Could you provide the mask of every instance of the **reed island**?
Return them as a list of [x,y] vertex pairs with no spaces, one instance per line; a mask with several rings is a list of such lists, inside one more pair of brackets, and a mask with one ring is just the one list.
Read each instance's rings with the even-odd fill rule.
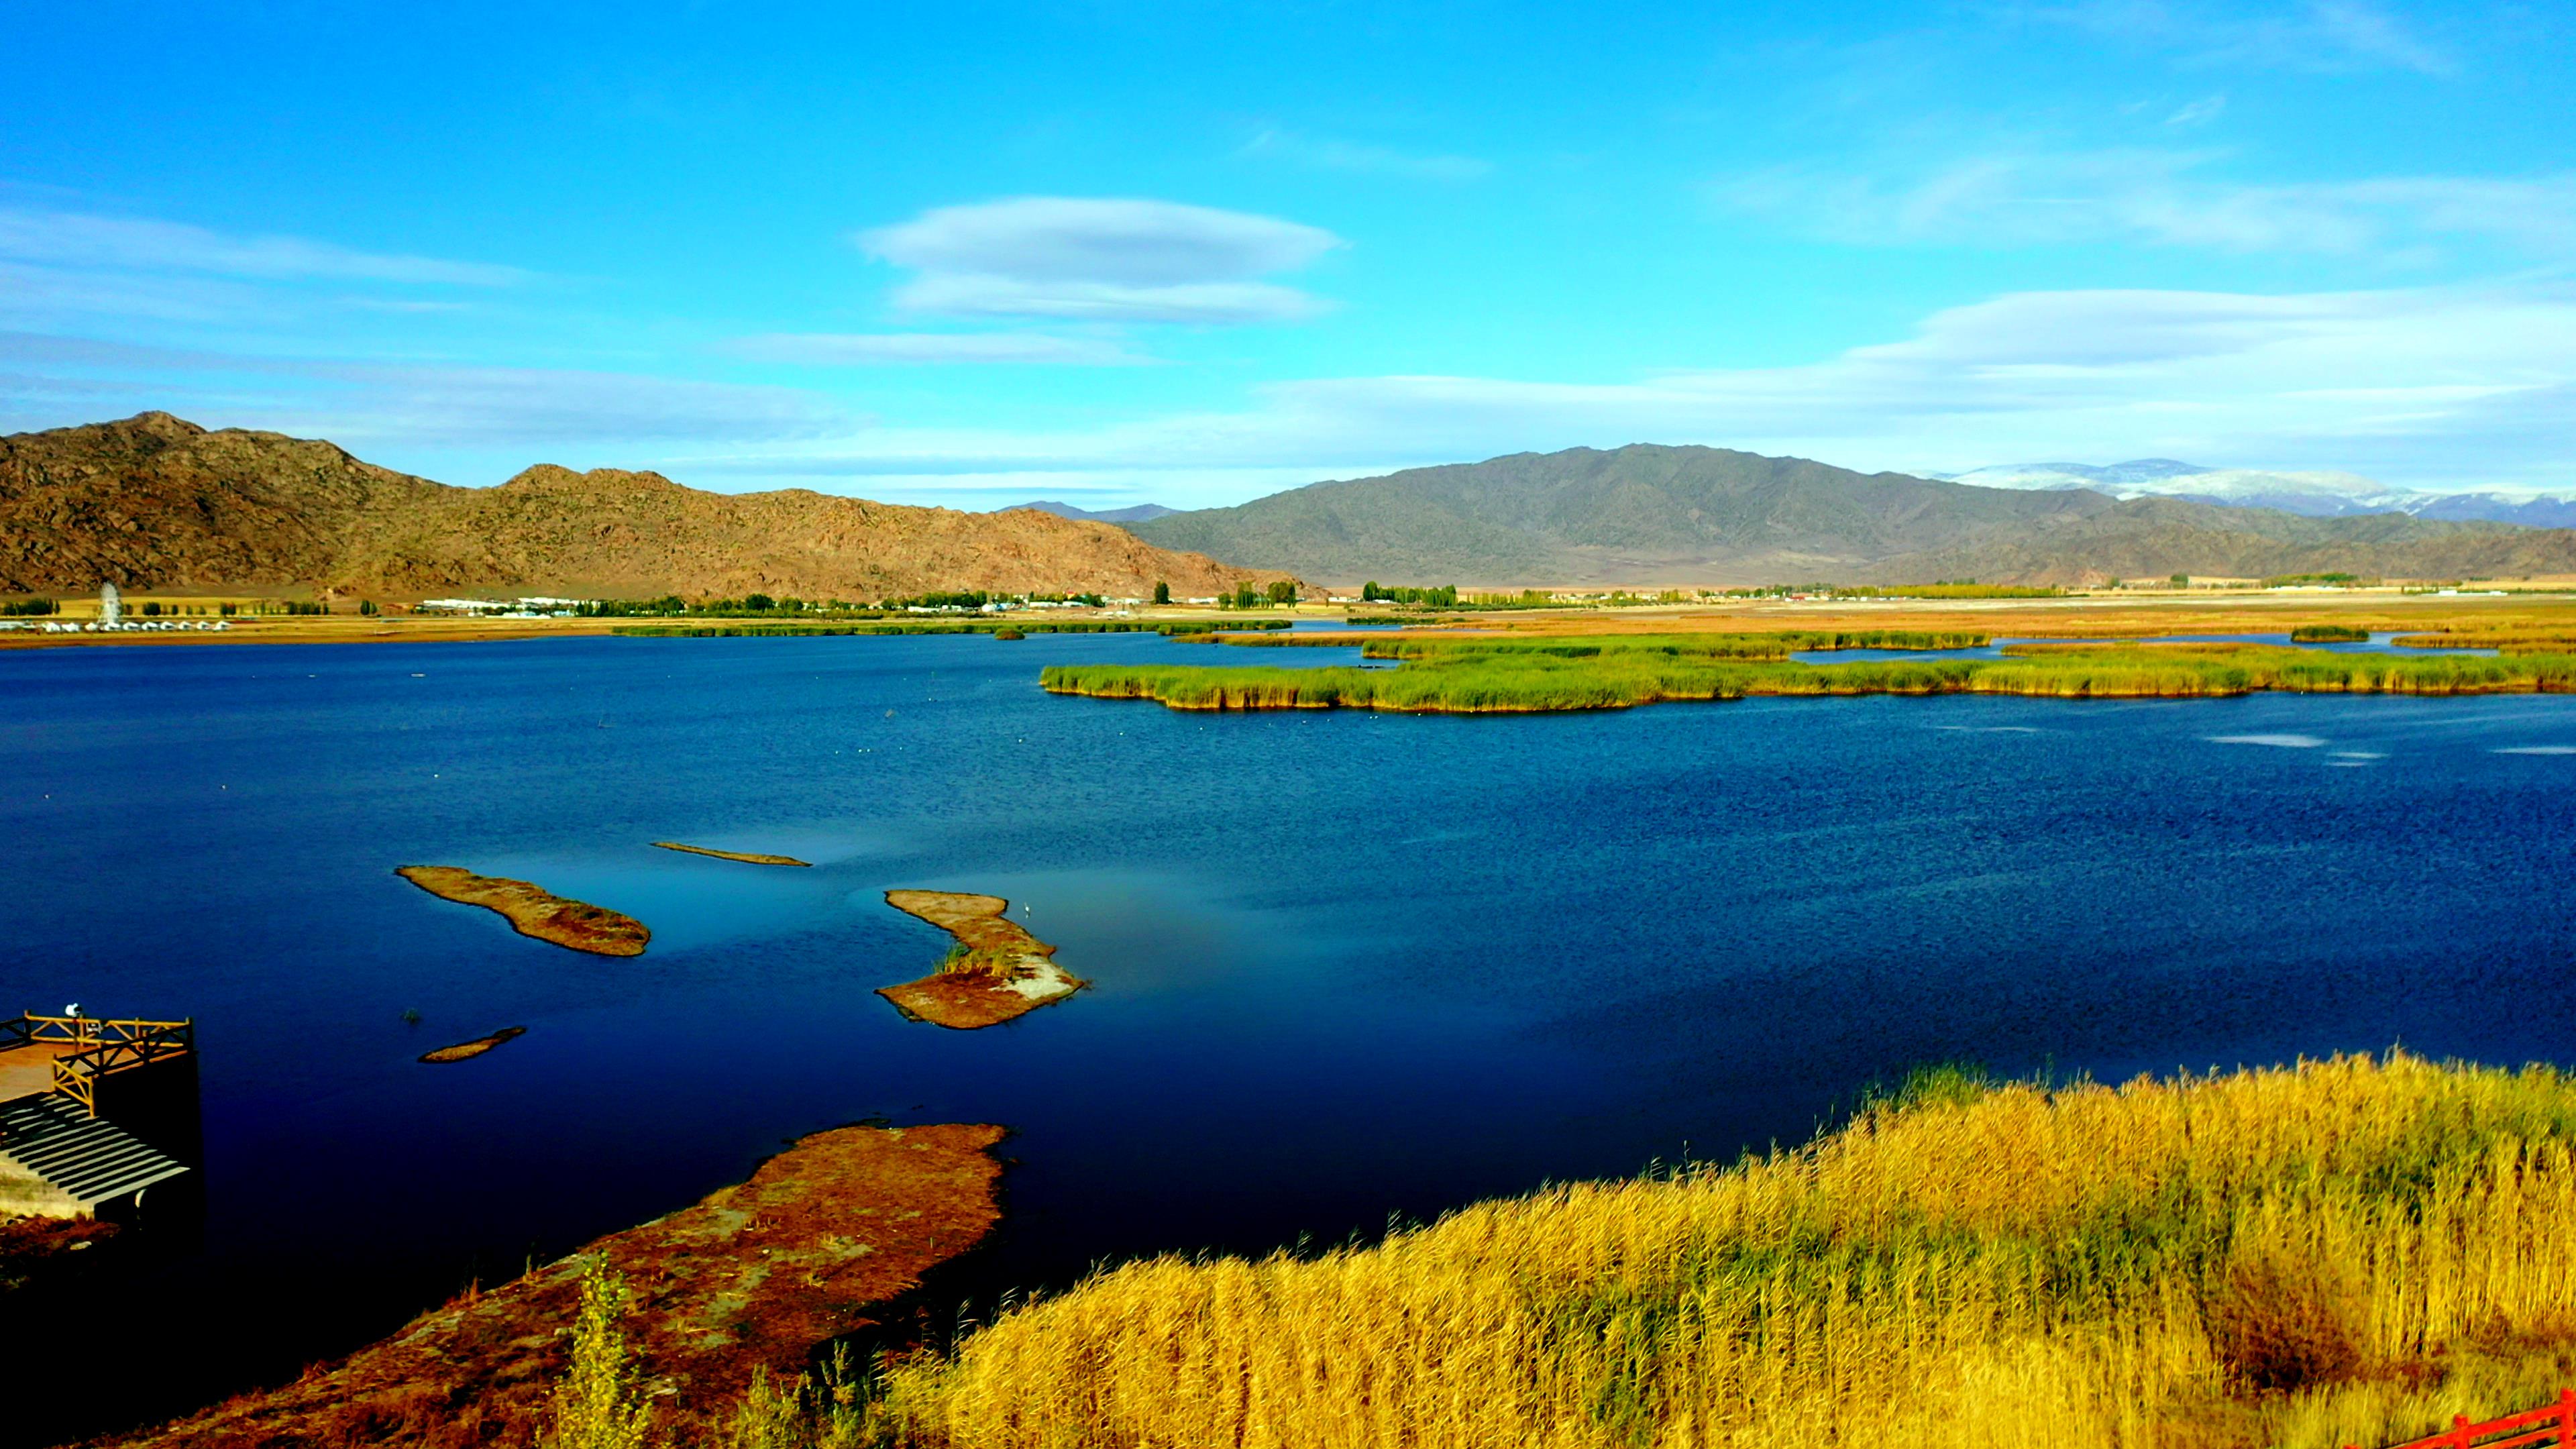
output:
[[552,894],[529,881],[483,876],[456,866],[404,866],[394,872],[432,894],[457,903],[480,906],[502,915],[518,933],[574,950],[609,956],[636,956],[643,953],[652,933],[643,923],[621,913]]
[[1072,994],[1086,984],[1057,965],[1051,958],[1057,947],[1039,940],[1006,917],[1007,899],[987,895],[916,890],[889,890],[884,897],[890,906],[948,931],[955,943],[936,971],[919,980],[878,991],[909,1017],[956,1029],[974,1029],[1001,1023]]
[[1953,650],[1987,645],[1988,636],[1885,631],[1831,636],[1786,631],[1767,634],[1412,634],[1359,638],[1324,635],[1241,641],[1246,645],[1359,644],[1365,659],[1399,661],[1397,668],[1338,667],[1291,669],[1145,664],[1049,666],[1041,675],[1042,688],[1056,694],[1148,700],[1187,710],[1360,709],[1395,712],[1522,713],[1615,709],[1665,701],[1781,696],[2003,694],[2072,699],[2226,697],[2261,691],[2443,695],[2576,691],[2576,638],[2487,657],[2349,653],[2259,644],[2103,640],[2005,646],[2000,657],[1875,659],[1844,663],[1809,663],[1795,654],[1842,649]]

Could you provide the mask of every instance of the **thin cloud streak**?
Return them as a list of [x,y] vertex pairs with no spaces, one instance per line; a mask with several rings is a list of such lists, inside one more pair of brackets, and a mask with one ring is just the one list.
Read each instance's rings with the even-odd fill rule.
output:
[[150,273],[177,273],[273,281],[306,280],[357,281],[413,285],[499,287],[526,281],[533,275],[519,268],[408,255],[370,253],[310,239],[283,235],[233,236],[196,226],[162,220],[0,207],[0,257],[31,264]]
[[1261,131],[1236,152],[1240,157],[1280,160],[1312,169],[1443,182],[1469,182],[1489,177],[1496,169],[1488,160],[1460,155],[1410,153],[1379,145],[1302,134],[1278,127]]
[[2009,19],[2076,30],[2091,36],[2169,52],[2188,64],[2296,70],[2331,74],[2394,69],[2436,77],[2454,76],[2460,67],[2448,51],[2416,34],[2403,20],[2382,8],[2352,0],[2308,0],[2299,4],[2261,8],[2243,4],[2158,0],[2075,0],[2068,2],[2001,6],[2000,13]]
[[945,315],[1238,325],[1302,320],[1326,309],[1322,299],[1259,278],[1308,266],[1345,243],[1329,231],[1272,217],[1148,199],[1026,197],[933,209],[907,222],[862,233],[858,241],[870,254],[921,274],[894,290],[892,302],[906,311]]
[[727,352],[751,360],[814,366],[953,365],[961,364],[1104,366],[1144,365],[1154,360],[1100,339],[1064,337],[1038,333],[911,333],[907,334],[767,334],[736,339],[724,345]]
[[2035,245],[2138,242],[2227,251],[2359,254],[2462,238],[2495,239],[2544,256],[2576,257],[2576,172],[2530,177],[2390,177],[2347,182],[2276,185],[2229,183],[2207,175],[2226,157],[2217,151],[2123,148],[2086,151],[2006,151],[1959,160],[1904,181],[1810,167],[1784,167],[1727,178],[1711,188],[1714,200],[1732,210],[1771,217],[1810,234],[1850,244]]

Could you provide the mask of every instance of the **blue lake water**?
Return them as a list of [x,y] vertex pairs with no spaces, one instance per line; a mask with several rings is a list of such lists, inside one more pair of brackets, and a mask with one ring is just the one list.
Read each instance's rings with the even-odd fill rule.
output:
[[[0,1428],[0,1443],[38,1443],[171,1411],[356,1345],[463,1287],[696,1199],[797,1134],[862,1118],[1007,1123],[1006,1230],[940,1291],[1063,1284],[1101,1258],[1337,1240],[1490,1195],[1802,1138],[1865,1084],[1935,1060],[2111,1077],[2391,1047],[2510,1063],[2576,1060],[2570,841],[2576,841],[2576,697],[2079,702],[1980,697],[1764,700],[1517,719],[1310,712],[1217,716],[1041,694],[1042,663],[1135,660],[1312,665],[1355,660],[1356,649],[1226,651],[1147,636],[1033,636],[1024,642],[935,637],[52,649],[0,653],[0,846],[16,869],[0,905],[0,1006],[197,1018],[203,1055],[207,1211],[201,1244],[126,1269],[156,1311],[65,1305],[153,1367],[145,1381],[25,1300],[0,1317],[0,1362],[59,1391]],[[881,903],[895,886],[998,893],[1092,990],[1004,1027],[967,1034],[904,1021],[872,990],[923,974],[947,938]],[[438,901],[390,874],[415,862],[516,876],[638,916],[656,932],[643,958],[588,957],[516,936],[492,913]],[[649,849],[659,839],[806,857],[814,870],[765,869]],[[474,1063],[428,1068],[418,1053],[514,1024],[529,1034]]]

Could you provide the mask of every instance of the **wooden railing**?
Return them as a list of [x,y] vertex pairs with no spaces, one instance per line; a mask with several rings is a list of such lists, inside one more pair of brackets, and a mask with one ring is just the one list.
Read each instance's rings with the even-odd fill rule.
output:
[[2539,1446],[2576,1446],[2576,1390],[2563,1390],[2556,1402],[2534,1410],[2483,1423],[2473,1423],[2464,1416],[2456,1416],[2452,1430],[2409,1442],[2395,1449],[2535,1449]]
[[71,1046],[77,1050],[56,1056],[51,1062],[52,1090],[80,1104],[87,1116],[96,1117],[96,1083],[103,1076],[187,1053],[193,1049],[193,1020],[163,1021],[43,1015],[31,1012],[0,1023],[0,1050],[38,1045]]

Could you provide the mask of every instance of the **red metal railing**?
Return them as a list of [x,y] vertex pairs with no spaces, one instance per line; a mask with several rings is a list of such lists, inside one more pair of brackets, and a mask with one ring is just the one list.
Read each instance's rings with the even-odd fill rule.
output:
[[2576,1446],[2576,1390],[2563,1390],[2556,1402],[2530,1411],[2483,1423],[2473,1423],[2464,1416],[2455,1417],[2453,1428],[2443,1433],[2411,1441],[2394,1449],[2536,1449],[2540,1446]]

